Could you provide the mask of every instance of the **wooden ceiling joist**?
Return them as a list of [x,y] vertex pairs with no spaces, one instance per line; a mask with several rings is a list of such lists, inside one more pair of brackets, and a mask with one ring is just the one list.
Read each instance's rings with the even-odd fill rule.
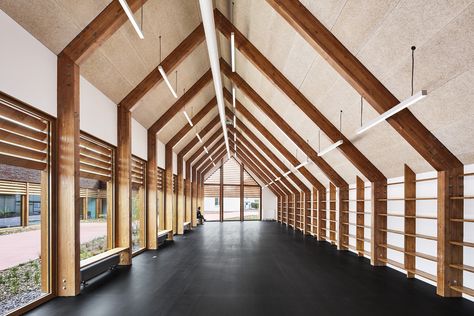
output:
[[[208,148],[208,151],[211,152],[211,148],[210,150],[209,147],[221,134],[222,136],[222,130],[219,129],[213,134],[200,146],[198,148],[187,160],[187,161],[191,166],[197,158],[204,152],[204,147]],[[215,144],[219,144],[219,141],[218,143]]]
[[[178,65],[192,53],[196,47],[202,43],[204,39],[204,30],[201,22],[201,24],[191,32],[160,64],[166,72],[170,72],[175,69]],[[154,68],[125,98],[118,105],[123,106],[131,111],[141,98],[142,98],[156,85],[160,83],[163,79],[157,68]]]
[[[225,37],[229,38],[232,31],[235,35],[235,42],[236,48],[276,86],[306,114],[333,142],[339,141],[341,137],[339,130],[281,73],[243,34],[227,20],[225,16],[216,9],[215,12],[216,26]],[[342,134],[343,144],[338,148],[344,155],[370,182],[386,178],[346,137],[345,137]],[[325,173],[331,171],[326,169]]]
[[[203,139],[219,122],[219,117],[217,114],[205,127],[198,132],[199,136]],[[183,157],[197,144],[199,143],[199,138],[196,136],[189,142],[185,146],[178,154],[179,155]]]
[[[214,108],[217,103],[216,102],[216,98],[214,97],[193,117],[192,117],[191,121],[194,125],[198,124],[201,120],[205,116]],[[167,144],[172,147],[173,147],[189,132],[193,129],[187,122],[186,125],[179,130]]]
[[[335,69],[349,84],[371,104],[378,113],[384,113],[401,102],[318,20],[311,13],[305,6],[298,1],[272,0],[266,1]],[[462,166],[461,162],[407,109],[406,109],[390,117],[387,121],[436,171],[455,169]]]
[[[112,1],[102,12],[79,33],[63,50],[62,53],[68,56],[75,64],[80,64],[88,57],[92,54],[95,49],[101,45],[117,31],[122,25],[128,21],[128,17],[118,1]],[[128,4],[131,10],[135,12],[143,6],[148,0],[128,0]]]
[[210,69],[205,72],[203,76],[187,91],[154,123],[149,129],[151,133],[158,133],[178,112],[199,93],[212,79],[212,74]]

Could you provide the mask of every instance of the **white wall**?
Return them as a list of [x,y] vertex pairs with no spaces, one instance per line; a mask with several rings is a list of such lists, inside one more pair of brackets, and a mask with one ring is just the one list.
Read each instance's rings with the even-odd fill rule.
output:
[[266,187],[262,187],[262,220],[275,220],[277,217],[277,198],[275,194],[269,189]]
[[157,166],[164,169],[165,167],[165,144],[160,141],[157,138],[156,142],[157,158]]
[[57,56],[49,50],[0,9],[0,41],[1,45],[0,54],[0,90],[30,105],[55,117],[57,116],[57,99],[56,95],[57,87]]
[[80,82],[80,130],[90,134],[115,146],[117,145],[117,105],[96,88],[84,78],[81,75]]
[[[37,109],[57,118],[57,56],[0,9],[0,41],[3,49],[0,49],[0,91],[20,100]],[[117,106],[107,97],[84,78],[80,77],[80,126],[81,130],[86,132],[115,146],[117,145]],[[147,146],[146,129],[137,122],[132,119],[132,153],[143,159],[147,158]]]
[[144,127],[134,119],[132,117],[132,154],[144,160],[147,160],[147,129]]

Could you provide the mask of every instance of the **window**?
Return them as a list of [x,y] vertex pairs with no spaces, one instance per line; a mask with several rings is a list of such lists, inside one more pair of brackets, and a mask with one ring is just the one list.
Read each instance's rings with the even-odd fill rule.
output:
[[132,220],[132,253],[142,249],[146,247],[145,234],[145,190],[146,168],[146,162],[136,157],[132,157],[132,194],[131,198],[132,202],[131,206]]
[[243,220],[261,220],[261,188],[253,178],[236,160],[232,158],[226,161],[223,165],[208,176],[204,183],[204,213],[206,220],[218,220],[222,221]]
[[113,248],[114,246],[113,226],[114,206],[114,189],[113,185],[114,149],[110,146],[87,135],[81,134],[80,139],[80,190],[81,206],[80,219],[80,256],[82,260],[92,257]]
[[51,238],[50,233],[50,190],[51,186],[50,167],[51,132],[54,123],[52,119],[29,109],[29,107],[0,93],[0,275],[0,314],[8,313],[40,298],[50,293],[50,255],[49,242]]

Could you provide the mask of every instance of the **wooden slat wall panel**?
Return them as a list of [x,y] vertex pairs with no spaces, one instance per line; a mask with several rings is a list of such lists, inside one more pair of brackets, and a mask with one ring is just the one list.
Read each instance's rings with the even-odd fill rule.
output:
[[134,183],[140,185],[144,185],[144,180],[146,176],[146,162],[143,160],[136,157],[132,157],[132,172],[131,170],[132,176],[132,183]]

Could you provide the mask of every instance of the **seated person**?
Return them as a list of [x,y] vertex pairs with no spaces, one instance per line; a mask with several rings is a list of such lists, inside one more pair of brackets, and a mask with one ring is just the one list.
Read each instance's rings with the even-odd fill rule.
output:
[[204,217],[201,212],[200,207],[198,207],[197,210],[197,219],[202,223],[204,221],[206,221]]

